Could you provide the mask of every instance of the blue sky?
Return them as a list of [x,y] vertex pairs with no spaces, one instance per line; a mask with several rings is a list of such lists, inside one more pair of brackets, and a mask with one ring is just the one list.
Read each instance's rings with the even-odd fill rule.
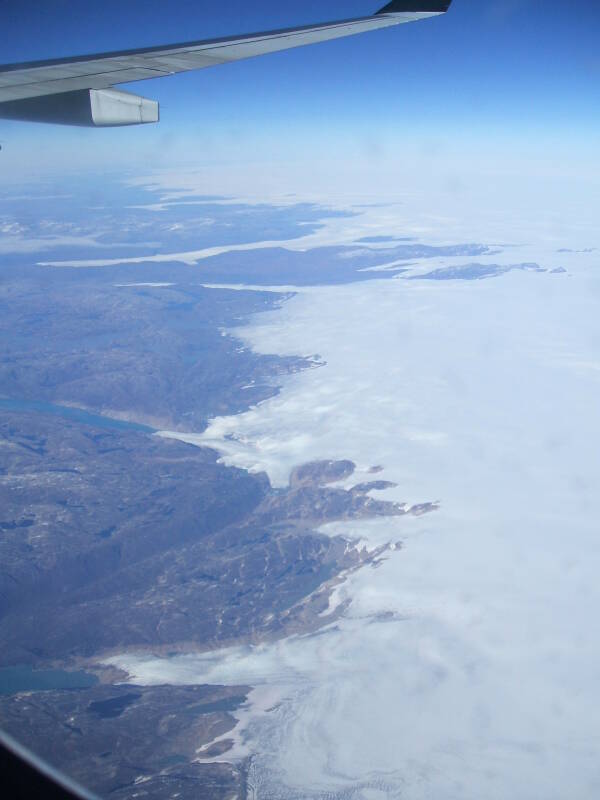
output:
[[[463,144],[469,150],[503,142],[506,149],[519,146],[533,152],[540,147],[558,154],[575,147],[592,153],[600,141],[600,58],[597,41],[600,24],[600,4],[591,0],[568,2],[533,0],[456,0],[446,17],[139,85],[140,92],[161,101],[162,124],[140,131],[86,131],[0,122],[0,139],[12,147],[13,161],[65,164],[74,152],[104,161],[191,160],[261,158],[308,158],[316,154],[334,157],[357,150],[402,147],[419,140],[438,146]],[[362,0],[285,2],[231,0],[227,4],[194,0],[74,2],[55,0],[32,4],[6,0],[3,5],[3,44],[0,59],[4,63],[218,36],[361,15],[375,10],[378,4]]]

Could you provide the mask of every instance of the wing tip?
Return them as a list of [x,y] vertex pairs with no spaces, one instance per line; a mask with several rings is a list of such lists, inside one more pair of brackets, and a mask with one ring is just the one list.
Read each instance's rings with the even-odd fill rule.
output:
[[377,12],[377,14],[412,13],[443,13],[447,12],[453,0],[393,0]]

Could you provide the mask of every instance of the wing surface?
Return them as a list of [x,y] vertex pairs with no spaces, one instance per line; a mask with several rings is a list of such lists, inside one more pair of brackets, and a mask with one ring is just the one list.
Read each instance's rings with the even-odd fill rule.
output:
[[[56,95],[111,89],[116,85],[171,75],[292,48],[348,36],[399,24],[421,20],[444,13],[448,10],[451,0],[400,0],[389,4],[372,16],[254,34],[110,53],[0,66],[0,116],[8,116],[11,109],[36,109],[33,102],[20,102]],[[52,108],[48,100],[39,107]]]

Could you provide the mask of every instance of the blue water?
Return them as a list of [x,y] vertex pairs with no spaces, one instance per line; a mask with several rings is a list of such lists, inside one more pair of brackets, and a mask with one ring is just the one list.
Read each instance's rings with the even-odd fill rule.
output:
[[58,669],[33,670],[30,666],[21,665],[12,667],[0,668],[0,695],[9,695],[26,691],[44,691],[62,689],[77,689],[90,688],[98,683],[97,677],[83,671],[70,672]]
[[0,399],[0,411],[4,410],[18,412],[34,412],[54,415],[77,422],[87,424],[99,428],[117,430],[131,430],[135,431],[153,433],[155,429],[141,424],[114,419],[85,411],[81,409],[56,405],[40,401],[17,399]]

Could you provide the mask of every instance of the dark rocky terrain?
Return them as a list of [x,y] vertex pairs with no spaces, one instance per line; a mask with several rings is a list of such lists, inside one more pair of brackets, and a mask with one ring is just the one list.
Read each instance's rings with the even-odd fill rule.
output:
[[[407,280],[435,280],[439,281],[456,280],[480,280],[498,277],[513,271],[521,271],[543,273],[549,271],[535,263],[527,263],[508,265],[468,263],[463,265],[439,268],[425,274],[409,276]],[[553,273],[563,273],[565,269],[559,268]]]
[[331,463],[298,469],[288,490],[272,490],[267,477],[218,465],[215,452],[138,432],[109,431],[37,415],[6,414],[0,426],[0,502],[2,517],[0,592],[0,665],[84,659],[115,649],[190,645],[208,647],[275,634],[292,625],[289,609],[338,573],[360,562],[362,556],[342,539],[332,539],[314,530],[328,521],[406,513],[399,505],[370,498],[371,484],[350,491],[322,484],[325,480],[352,473],[351,462]]
[[232,328],[247,320],[248,315],[275,307],[286,297],[269,293],[209,290],[189,281],[189,269],[183,286],[158,288],[114,285],[113,281],[126,280],[132,273],[98,277],[85,271],[57,271],[37,269],[27,276],[25,271],[13,280],[0,283],[0,397],[73,405],[159,428],[202,431],[209,416],[236,413],[277,393],[277,376],[311,365],[304,359],[257,355],[244,348],[238,339],[224,333],[223,327]]
[[402,242],[376,248],[363,244],[359,246],[328,246],[312,248],[306,251],[277,247],[249,250],[213,256],[202,260],[200,268],[207,283],[232,283],[281,286],[339,285],[359,281],[376,280],[386,276],[386,272],[372,270],[383,265],[396,264],[387,273],[387,277],[402,274],[414,259],[462,256],[468,257],[492,254],[486,245],[472,244],[434,247],[417,243]]
[[[218,205],[208,199],[158,212],[136,206],[145,198],[133,189],[119,198],[90,196],[87,206],[67,197],[39,221],[28,204],[11,203],[0,264],[0,666],[91,670],[101,677],[100,686],[0,695],[0,725],[48,760],[103,796],[192,799],[245,797],[245,764],[228,765],[226,740],[209,751],[219,763],[196,762],[196,749],[231,730],[250,687],[135,687],[119,685],[124,676],[99,664],[104,655],[127,650],[170,653],[258,642],[320,627],[333,618],[324,614],[332,587],[350,570],[378,561],[383,551],[367,553],[342,537],[330,538],[317,530],[324,522],[432,511],[430,503],[409,509],[371,496],[392,484],[377,480],[352,486],[353,462],[327,461],[297,466],[286,489],[274,489],[266,476],[221,466],[215,452],[154,436],[153,429],[201,432],[212,416],[238,413],[275,395],[282,375],[319,365],[319,359],[259,355],[245,348],[234,332],[254,314],[276,308],[289,294],[204,288],[201,283],[295,284],[340,283],[395,275],[363,270],[394,261],[408,263],[409,258],[488,253],[481,244],[436,249],[398,240],[380,248],[358,247],[318,248],[308,253],[272,248],[214,256],[193,267],[177,263],[146,263],[80,270],[34,267],[34,262],[98,256],[120,257],[255,240],[250,229],[258,222],[258,240],[293,238],[317,229],[319,217],[336,214],[305,205],[285,210]],[[94,239],[95,244],[58,245],[63,237]],[[32,256],[28,241],[36,240],[41,251]],[[87,197],[85,186],[72,197]]]
[[100,795],[121,800],[132,797],[153,798],[223,798],[244,795],[244,768],[223,763],[198,763],[196,751],[203,745],[233,728],[237,722],[232,713],[246,701],[247,687],[122,687],[102,686],[90,690],[42,692],[0,698],[0,712],[3,725],[20,741],[32,743],[41,757],[66,772],[81,784],[93,788]]
[[[329,538],[315,529],[327,521],[431,511],[434,506],[410,509],[370,497],[369,491],[388,486],[378,481],[344,489],[330,483],[352,477],[353,462],[321,462],[296,468],[287,489],[272,489],[266,476],[219,465],[214,452],[137,431],[102,429],[49,415],[4,413],[0,427],[0,563],[0,665],[86,666],[110,684],[119,676],[97,664],[103,654],[130,649],[169,652],[209,648],[242,642],[257,642],[325,625],[329,590],[343,572],[377,560],[379,554],[359,550],[342,537]],[[221,798],[244,795],[244,764],[227,765],[225,751],[216,764],[192,763],[196,749],[235,726],[232,713],[248,691],[198,687],[146,689],[109,685],[77,690],[24,693],[0,699],[0,725],[43,756],[101,794],[117,798],[144,797]]]

